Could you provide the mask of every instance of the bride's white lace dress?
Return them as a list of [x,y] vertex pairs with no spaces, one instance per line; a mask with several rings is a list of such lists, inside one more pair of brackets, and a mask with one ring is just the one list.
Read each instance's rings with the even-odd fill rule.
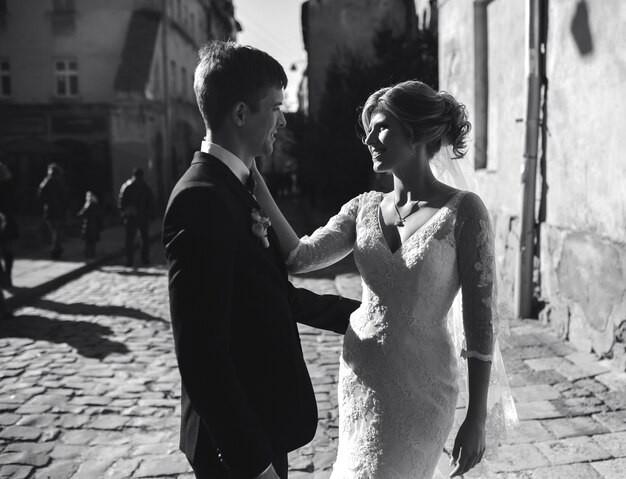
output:
[[458,392],[458,374],[457,357],[447,322],[448,312],[462,282],[467,351],[463,355],[490,361],[493,348],[492,305],[494,249],[491,227],[485,207],[475,194],[460,191],[456,194],[394,252],[388,246],[381,229],[379,206],[383,196],[380,192],[365,193],[348,202],[335,217],[311,236],[302,238],[298,246],[288,257],[290,272],[305,272],[324,267],[344,257],[352,250],[363,281],[362,305],[352,316],[344,341],[339,373],[339,447],[331,479],[388,479],[431,478],[453,424]]

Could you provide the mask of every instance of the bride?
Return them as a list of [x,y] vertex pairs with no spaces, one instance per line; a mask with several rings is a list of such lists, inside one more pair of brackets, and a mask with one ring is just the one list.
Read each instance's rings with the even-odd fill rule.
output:
[[[430,163],[445,150],[451,150],[456,158],[462,157],[470,127],[464,106],[446,92],[437,92],[419,81],[408,81],[376,91],[365,101],[360,120],[364,132],[363,141],[371,154],[374,171],[392,173],[394,188],[390,193],[370,191],[350,200],[325,226],[299,239],[277,207],[262,180],[257,191],[258,202],[268,211],[291,273],[307,272],[325,267],[353,252],[363,283],[362,306],[352,314],[344,340],[339,372],[339,445],[331,479],[397,479],[432,478],[453,423],[457,402],[459,369],[467,369],[469,398],[465,418],[457,434],[452,453],[452,477],[464,474],[480,462],[485,451],[488,416],[493,413],[488,396],[492,361],[498,350],[496,340],[497,313],[494,282],[494,245],[492,227],[486,207],[476,194],[455,188],[438,180]],[[457,354],[448,313],[459,290],[462,297],[462,315],[457,329],[464,332],[465,348]],[[494,414],[502,417],[502,407]]]

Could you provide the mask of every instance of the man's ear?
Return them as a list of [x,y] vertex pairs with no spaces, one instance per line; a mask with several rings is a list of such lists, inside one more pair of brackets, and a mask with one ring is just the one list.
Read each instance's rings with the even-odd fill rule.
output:
[[231,108],[231,116],[233,121],[237,126],[241,126],[244,124],[248,114],[248,109],[247,105],[243,102],[238,102]]

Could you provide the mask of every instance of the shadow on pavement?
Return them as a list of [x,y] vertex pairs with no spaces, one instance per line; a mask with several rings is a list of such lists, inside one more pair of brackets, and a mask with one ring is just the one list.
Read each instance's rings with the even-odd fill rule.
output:
[[3,287],[4,290],[10,292],[12,296],[13,295],[19,295],[29,291],[33,288],[24,287],[20,287],[13,285],[9,287]]
[[109,305],[103,306],[85,303],[62,303],[46,299],[38,299],[31,306],[44,309],[62,314],[96,316],[118,316],[132,318],[141,320],[168,323],[165,319],[151,315],[138,309],[123,306]]
[[113,333],[109,327],[86,321],[74,320],[66,321],[31,315],[20,315],[10,319],[3,320],[0,324],[0,338],[26,338],[51,342],[59,344],[66,344],[75,348],[80,355],[90,358],[103,358],[113,353],[126,354],[130,352],[126,345],[104,337]]
[[149,277],[147,276],[159,277],[164,275],[163,271],[153,271],[131,270],[119,270],[117,271],[112,271],[116,274],[124,276]]

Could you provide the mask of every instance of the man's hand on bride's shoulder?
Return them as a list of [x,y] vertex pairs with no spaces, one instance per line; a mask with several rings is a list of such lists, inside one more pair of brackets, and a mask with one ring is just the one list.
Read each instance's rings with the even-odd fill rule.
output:
[[471,417],[466,417],[457,434],[455,441],[450,464],[455,466],[453,470],[450,474],[450,477],[461,476],[478,464],[482,459],[485,449],[485,423],[484,419],[475,419]]
[[274,465],[270,465],[264,472],[256,476],[254,479],[280,479],[273,466]]

